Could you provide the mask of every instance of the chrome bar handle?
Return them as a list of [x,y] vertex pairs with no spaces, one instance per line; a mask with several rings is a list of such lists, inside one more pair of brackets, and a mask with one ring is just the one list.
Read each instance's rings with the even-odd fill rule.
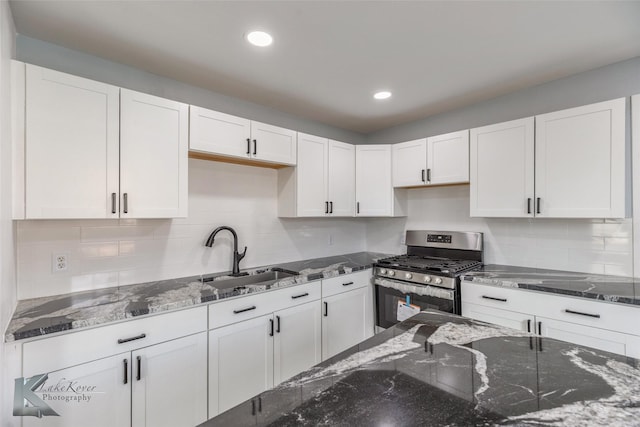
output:
[[127,214],[128,212],[128,193],[124,193],[123,196],[123,213]]
[[111,212],[112,214],[116,214],[116,194],[115,192],[111,194],[111,200],[112,208]]

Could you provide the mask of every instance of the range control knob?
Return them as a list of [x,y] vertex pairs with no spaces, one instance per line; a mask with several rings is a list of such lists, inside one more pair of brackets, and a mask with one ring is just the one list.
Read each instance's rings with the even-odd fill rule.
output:
[[431,282],[431,277],[429,276],[425,276],[424,278],[424,282],[428,283]]
[[393,276],[395,275],[395,271],[391,270],[389,270],[388,273],[389,276]]
[[385,269],[379,269],[379,273],[384,275],[385,274],[387,273],[387,270]]
[[410,279],[414,276],[410,273],[406,273],[405,276],[406,279]]
[[440,284],[442,283],[442,279],[440,278],[436,278],[434,283],[436,284]]

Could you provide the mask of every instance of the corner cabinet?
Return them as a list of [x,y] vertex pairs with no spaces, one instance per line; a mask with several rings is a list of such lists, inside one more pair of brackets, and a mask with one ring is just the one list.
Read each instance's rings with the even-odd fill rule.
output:
[[191,105],[190,110],[190,149],[193,157],[216,160],[229,161],[234,159],[257,163],[280,165],[296,165],[297,141],[295,131],[239,117]]
[[538,217],[561,218],[621,218],[626,216],[626,192],[625,133],[626,99],[623,98],[494,125],[471,129],[470,196],[470,216],[475,217]]
[[102,327],[29,342],[23,345],[23,376],[27,378],[45,373],[48,377],[36,394],[47,403],[60,416],[34,417],[23,417],[23,426],[77,427],[94,426],[172,427],[196,425],[207,420],[207,360],[206,307],[200,307]]
[[354,215],[355,177],[355,145],[348,144],[298,132],[298,158],[296,167],[278,170],[278,189],[279,217],[300,217],[345,216],[349,217]]
[[393,188],[392,181],[392,149],[390,144],[378,144],[374,145],[356,145],[356,164],[355,168],[356,176],[355,194],[356,206],[356,216],[369,217],[383,217],[406,216],[407,208],[407,197],[406,190]]
[[14,133],[14,174],[21,185],[14,186],[14,219],[157,218],[187,217],[188,105],[132,91],[28,64],[14,63],[14,82],[19,89],[15,89],[16,105],[24,105],[24,115],[15,114],[14,127],[25,131]]
[[467,317],[569,342],[636,358],[640,357],[640,333],[637,329],[635,320],[640,316],[640,308],[621,304],[615,304],[582,298],[562,296],[547,293],[510,289],[464,281],[461,285],[462,315]]
[[469,130],[465,130],[411,141],[393,145],[393,187],[408,187],[438,185],[459,184],[469,182]]

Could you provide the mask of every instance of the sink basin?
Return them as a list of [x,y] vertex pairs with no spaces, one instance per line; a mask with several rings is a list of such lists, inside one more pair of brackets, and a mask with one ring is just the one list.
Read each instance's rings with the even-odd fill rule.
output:
[[241,275],[241,276],[224,279],[214,281],[214,277],[208,278],[203,278],[203,282],[214,282],[210,284],[219,289],[224,289],[244,287],[248,285],[258,285],[265,286],[276,282],[285,278],[299,275],[295,272],[277,268],[273,268],[270,270],[262,273],[251,275]]

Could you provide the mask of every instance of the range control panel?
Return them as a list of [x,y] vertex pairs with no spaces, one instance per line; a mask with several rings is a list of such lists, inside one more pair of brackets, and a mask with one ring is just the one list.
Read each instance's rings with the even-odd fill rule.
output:
[[445,243],[450,244],[452,241],[452,237],[451,235],[441,234],[428,234],[427,237],[427,242],[441,243]]

